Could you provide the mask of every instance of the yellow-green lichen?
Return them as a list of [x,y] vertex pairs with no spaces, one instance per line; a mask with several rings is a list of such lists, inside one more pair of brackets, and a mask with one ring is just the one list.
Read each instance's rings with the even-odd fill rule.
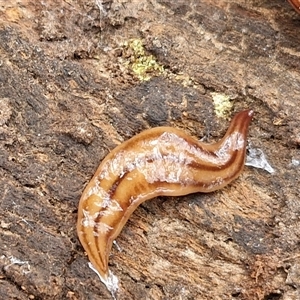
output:
[[212,92],[214,93],[211,93],[213,100],[216,116],[223,118],[227,118],[232,108],[233,104],[231,100],[230,96],[224,94],[218,93]]
[[127,64],[129,65],[136,76],[142,81],[146,81],[151,79],[155,75],[159,75],[164,73],[164,69],[162,65],[158,64],[154,56],[152,55],[147,55],[144,48],[142,41],[139,39],[134,39],[124,44],[125,49],[130,50],[131,54],[130,56],[130,60]]

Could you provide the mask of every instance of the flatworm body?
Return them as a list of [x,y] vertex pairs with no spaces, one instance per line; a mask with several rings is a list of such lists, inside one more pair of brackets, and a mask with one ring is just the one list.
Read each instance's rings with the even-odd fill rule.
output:
[[297,12],[300,13],[300,0],[289,0],[290,3]]
[[109,255],[112,244],[135,209],[144,201],[159,196],[179,196],[197,192],[212,192],[225,186],[237,177],[241,172],[244,165],[248,128],[254,111],[246,110],[235,115],[224,137],[218,142],[214,144],[205,144],[188,135],[183,131],[169,127],[160,127],[146,130],[118,146],[107,155],[86,187],[79,202],[77,230],[79,238],[93,266],[97,271],[102,281],[106,284],[111,278],[108,266]]

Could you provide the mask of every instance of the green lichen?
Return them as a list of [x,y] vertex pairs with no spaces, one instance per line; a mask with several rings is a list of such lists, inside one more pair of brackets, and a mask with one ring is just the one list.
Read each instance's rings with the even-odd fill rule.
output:
[[230,96],[224,94],[216,93],[211,93],[213,100],[215,111],[215,112],[218,117],[225,118],[225,119],[229,117],[228,116],[232,108],[233,104],[233,103],[231,100]]
[[130,61],[127,63],[131,68],[135,75],[142,81],[146,81],[150,80],[153,76],[162,74],[164,73],[164,69],[162,65],[158,64],[154,56],[152,55],[147,55],[144,48],[142,41],[139,39],[134,39],[124,44],[124,47],[131,51]]

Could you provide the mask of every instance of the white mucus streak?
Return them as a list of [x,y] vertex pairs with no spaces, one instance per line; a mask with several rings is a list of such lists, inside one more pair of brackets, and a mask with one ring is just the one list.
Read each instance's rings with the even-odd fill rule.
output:
[[100,274],[92,264],[90,261],[88,264],[89,268],[95,272],[98,276],[100,278],[101,282],[105,284],[106,287],[111,294],[114,300],[116,299],[116,294],[118,290],[118,283],[119,281],[117,277],[109,270],[108,269],[108,274],[107,278],[103,278]]
[[98,222],[96,225],[97,230],[98,231],[94,232],[94,236],[99,236],[99,234],[105,234],[109,232],[109,231],[113,229],[114,228],[110,226],[105,223],[101,222]]
[[96,224],[95,220],[99,215],[99,213],[98,212],[93,215],[90,214],[87,210],[83,209],[83,213],[84,217],[83,217],[81,222],[84,227],[94,227]]

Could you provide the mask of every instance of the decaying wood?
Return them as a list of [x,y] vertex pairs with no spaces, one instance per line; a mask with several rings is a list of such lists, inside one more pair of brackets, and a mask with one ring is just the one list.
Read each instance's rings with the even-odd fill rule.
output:
[[[215,115],[212,92],[229,96],[235,112],[248,107],[256,111],[250,131],[250,146],[261,149],[276,172],[271,174],[257,168],[247,167],[240,178],[223,190],[210,194],[196,194],[183,197],[161,197],[142,204],[133,215],[116,241],[121,250],[114,246],[110,260],[110,268],[120,281],[119,299],[300,299],[300,253],[299,248],[300,226],[300,69],[300,44],[299,39],[300,17],[285,0],[257,1],[166,0],[10,1],[0,0],[0,194],[0,299],[111,299],[111,295],[87,265],[87,259],[76,235],[77,204],[84,187],[105,155],[118,144],[144,129],[162,125],[174,126],[207,141],[215,141],[224,134],[228,121]],[[149,80],[143,81],[134,71],[137,53],[131,46],[132,40],[143,44],[145,60],[151,58],[164,69],[148,70]]]

